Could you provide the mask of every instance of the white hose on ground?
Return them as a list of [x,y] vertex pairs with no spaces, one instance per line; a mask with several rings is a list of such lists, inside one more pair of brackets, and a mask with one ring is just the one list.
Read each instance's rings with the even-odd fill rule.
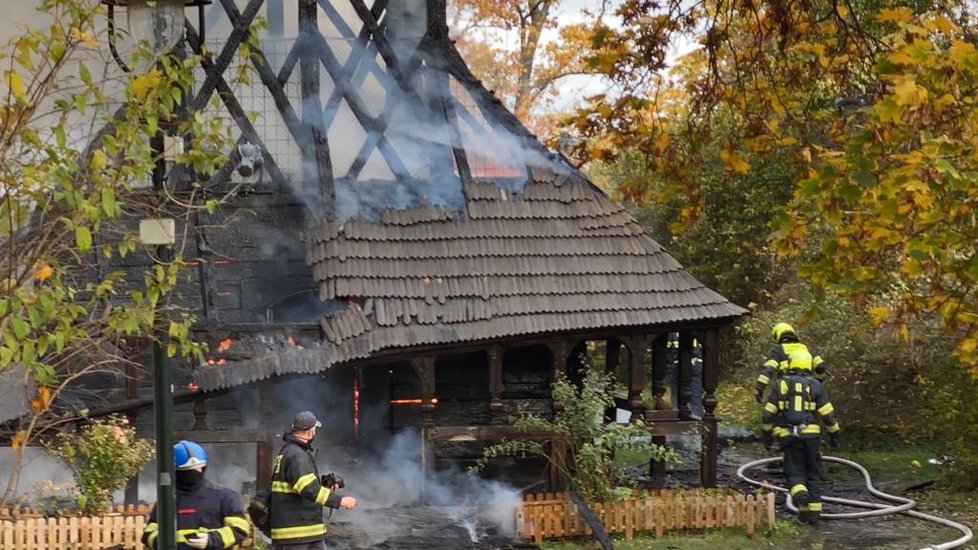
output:
[[[833,497],[821,497],[823,502],[875,509],[867,512],[835,513],[823,513],[821,517],[825,519],[854,519],[900,513],[940,524],[961,531],[963,535],[959,538],[952,541],[926,547],[921,550],[947,550],[959,547],[971,540],[973,536],[972,531],[969,527],[958,522],[912,510],[917,504],[913,500],[883,492],[874,487],[868,471],[858,463],[837,457],[823,456],[822,460],[843,464],[858,470],[863,476],[867,490],[873,495],[883,500],[900,503],[899,505],[892,505]],[[737,476],[745,482],[768,489],[785,493],[788,507],[792,512],[798,512],[797,508],[793,503],[788,489],[766,482],[747,477],[746,471],[765,465],[782,461],[779,456],[747,462],[738,468]]]

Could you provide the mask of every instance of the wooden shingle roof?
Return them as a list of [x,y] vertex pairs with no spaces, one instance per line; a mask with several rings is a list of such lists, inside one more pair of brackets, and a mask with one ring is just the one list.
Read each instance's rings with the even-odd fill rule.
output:
[[290,350],[250,361],[251,365],[203,369],[197,379],[203,389],[214,389],[249,382],[275,374],[320,371],[334,364],[370,357],[374,353],[418,346],[520,338],[566,332],[697,323],[719,324],[747,313],[691,276],[622,209],[582,177],[529,182],[518,196],[490,183],[465,184],[466,208],[462,213],[435,206],[386,211],[379,222],[353,220],[342,223],[324,222],[311,233],[306,260],[313,267],[322,300],[346,301],[348,307],[321,320],[324,340],[320,347],[304,350]]

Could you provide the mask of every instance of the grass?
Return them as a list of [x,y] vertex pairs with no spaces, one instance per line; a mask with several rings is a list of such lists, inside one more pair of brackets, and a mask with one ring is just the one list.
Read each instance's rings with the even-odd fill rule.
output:
[[[613,537],[616,550],[663,550],[681,548],[685,550],[708,550],[720,548],[727,550],[749,550],[761,548],[782,548],[797,537],[798,528],[793,521],[779,520],[773,530],[756,533],[749,537],[744,530],[730,529],[720,529],[701,532],[689,532],[665,534],[660,539],[653,536],[638,536],[628,542],[622,537]],[[600,548],[594,541],[583,539],[570,539],[562,541],[544,542],[540,547],[545,550],[591,550]]]

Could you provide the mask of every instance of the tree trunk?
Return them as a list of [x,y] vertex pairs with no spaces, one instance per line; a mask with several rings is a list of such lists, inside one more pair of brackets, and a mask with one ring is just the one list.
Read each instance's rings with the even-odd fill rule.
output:
[[583,496],[578,490],[575,484],[571,481],[569,485],[569,491],[571,499],[578,508],[578,512],[591,529],[594,538],[603,550],[614,550],[613,543],[603,525],[597,515],[588,505]]

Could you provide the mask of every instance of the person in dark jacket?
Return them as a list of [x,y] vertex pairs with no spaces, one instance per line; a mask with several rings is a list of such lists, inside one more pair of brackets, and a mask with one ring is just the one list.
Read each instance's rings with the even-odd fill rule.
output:
[[[250,533],[251,527],[245,516],[242,501],[239,495],[230,489],[215,487],[205,481],[204,476],[207,464],[207,454],[200,445],[192,441],[182,440],[174,445],[176,492],[176,534],[177,550],[227,549],[244,541]],[[156,549],[159,528],[155,505],[150,514],[142,539],[147,548]]]
[[837,447],[840,427],[835,418],[833,406],[823,385],[806,371],[788,370],[775,382],[763,409],[762,420],[762,435],[766,447],[770,448],[776,440],[783,451],[784,470],[788,483],[790,496],[799,510],[799,520],[804,523],[816,523],[820,518],[822,509],[819,446],[823,422],[832,448]]
[[772,335],[776,344],[769,353],[756,380],[755,387],[755,400],[759,403],[764,403],[764,392],[768,385],[782,373],[792,369],[814,377],[824,383],[827,374],[825,362],[819,353],[811,349],[805,344],[800,341],[794,328],[788,323],[778,322],[772,329]]
[[322,485],[311,444],[321,424],[312,412],[304,411],[297,414],[288,433],[283,436],[285,443],[275,458],[273,465],[270,504],[269,502],[271,535],[275,550],[326,550],[324,539],[326,530],[323,520],[323,507],[353,509],[358,502],[351,496],[341,496],[336,493],[337,486],[327,487]]

